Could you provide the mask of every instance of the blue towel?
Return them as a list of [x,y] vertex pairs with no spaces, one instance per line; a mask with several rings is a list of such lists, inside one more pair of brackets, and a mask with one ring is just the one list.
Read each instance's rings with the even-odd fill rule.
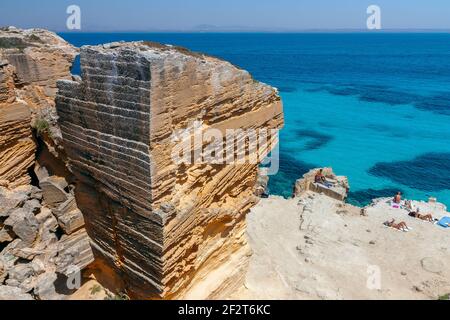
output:
[[438,223],[438,225],[439,225],[445,228],[449,228],[448,224],[450,224],[450,217],[445,217],[441,219]]

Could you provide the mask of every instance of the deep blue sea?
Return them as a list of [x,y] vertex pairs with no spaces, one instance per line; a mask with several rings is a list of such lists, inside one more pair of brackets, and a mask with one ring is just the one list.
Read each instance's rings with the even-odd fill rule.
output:
[[[256,79],[278,88],[283,98],[286,124],[281,134],[281,166],[279,174],[270,179],[270,193],[290,197],[295,180],[311,168],[322,166],[332,166],[336,173],[349,176],[351,186],[350,203],[367,204],[373,197],[390,196],[400,189],[407,197],[419,200],[434,196],[450,207],[450,34],[370,33],[239,34],[181,33],[176,34],[122,33],[67,33],[60,36],[77,46],[117,41],[147,40],[182,46],[222,58],[249,71]],[[75,65],[74,72],[79,72],[79,66]]]

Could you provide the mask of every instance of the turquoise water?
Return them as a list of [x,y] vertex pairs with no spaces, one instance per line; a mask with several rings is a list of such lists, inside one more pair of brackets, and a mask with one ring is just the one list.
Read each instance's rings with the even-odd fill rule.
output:
[[[433,196],[450,206],[450,34],[368,34],[364,33],[344,34],[150,34],[143,33],[86,34],[60,34],[74,45],[95,44],[121,40],[148,40],[179,45],[226,59],[252,73],[256,79],[279,88],[284,102],[286,125],[281,134],[281,166],[279,174],[271,178],[269,187],[272,194],[290,196],[295,180],[312,167],[332,166],[336,173],[349,176],[351,187],[350,202],[357,204],[367,204],[372,197],[389,196],[400,189],[408,198],[423,199]],[[79,66],[74,66],[74,72],[79,72]]]

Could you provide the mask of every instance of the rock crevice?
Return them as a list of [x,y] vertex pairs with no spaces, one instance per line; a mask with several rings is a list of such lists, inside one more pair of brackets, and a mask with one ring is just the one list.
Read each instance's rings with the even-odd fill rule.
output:
[[0,29],[0,171],[0,186],[13,188],[29,184],[31,180],[28,171],[35,164],[36,143],[33,137],[33,126],[39,135],[47,137],[46,141],[53,150],[60,140],[60,133],[56,124],[55,97],[57,88],[56,83],[58,79],[71,79],[70,69],[77,53],[76,49],[55,34],[46,30],[36,29],[23,30],[12,27]]

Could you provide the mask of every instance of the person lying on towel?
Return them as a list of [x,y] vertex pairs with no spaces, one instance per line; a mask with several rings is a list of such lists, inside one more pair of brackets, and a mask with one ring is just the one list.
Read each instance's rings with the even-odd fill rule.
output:
[[395,219],[391,219],[393,220],[389,222],[390,221],[388,221],[383,224],[387,226],[402,231],[409,231],[409,229],[405,222],[395,223]]
[[432,215],[430,214],[419,214],[420,210],[421,209],[417,208],[417,212],[410,212],[409,215],[410,216],[414,218],[415,218],[426,221],[430,222],[434,222],[434,219]]
[[406,202],[405,200],[405,207],[408,212],[413,212],[414,210],[414,206],[413,208],[412,202],[411,200],[407,200]]

